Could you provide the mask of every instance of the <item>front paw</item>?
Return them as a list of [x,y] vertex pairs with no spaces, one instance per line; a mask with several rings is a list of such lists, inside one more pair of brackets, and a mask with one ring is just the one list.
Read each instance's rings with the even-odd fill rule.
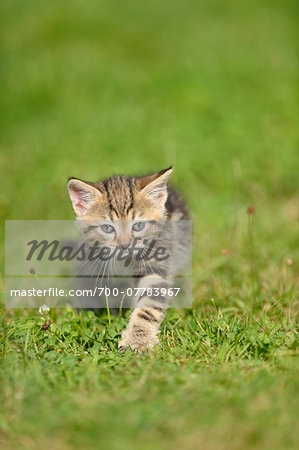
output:
[[135,334],[129,330],[125,330],[122,335],[120,342],[119,340],[118,350],[123,353],[126,349],[130,351],[139,352],[144,352],[153,349],[156,345],[160,345],[159,339],[156,334],[149,334],[139,335]]

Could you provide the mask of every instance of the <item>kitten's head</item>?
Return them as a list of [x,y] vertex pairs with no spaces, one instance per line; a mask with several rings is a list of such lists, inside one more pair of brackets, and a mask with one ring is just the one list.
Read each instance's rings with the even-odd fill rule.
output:
[[136,237],[144,237],[150,233],[150,221],[164,221],[166,217],[167,183],[168,178],[172,171],[172,167],[153,174],[140,177],[115,176],[96,183],[86,182],[73,178],[68,181],[68,189],[76,217],[81,221],[90,221],[91,227],[97,228],[98,240],[108,242],[112,246],[120,245],[125,248],[129,246]]

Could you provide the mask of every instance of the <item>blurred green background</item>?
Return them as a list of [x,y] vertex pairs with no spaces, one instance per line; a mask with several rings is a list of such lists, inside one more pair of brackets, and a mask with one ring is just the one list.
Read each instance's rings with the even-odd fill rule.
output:
[[[157,360],[116,356],[117,341],[123,322],[114,322],[101,354],[95,347],[92,360],[83,349],[79,356],[69,347],[77,343],[71,332],[65,351],[58,341],[57,354],[45,336],[36,331],[43,353],[38,353],[36,341],[27,344],[37,319],[25,321],[23,312],[4,319],[12,329],[4,397],[7,401],[4,423],[8,430],[15,417],[20,421],[9,430],[20,432],[23,447],[32,449],[32,441],[26,439],[28,429],[35,435],[34,425],[40,416],[40,442],[48,442],[56,448],[73,448],[76,434],[83,448],[96,447],[98,440],[97,414],[103,414],[103,440],[116,449],[124,440],[131,449],[138,429],[149,421],[150,425],[140,437],[139,448],[166,448],[169,438],[191,449],[198,441],[209,448],[241,448],[244,435],[248,448],[281,448],[289,437],[288,449],[296,442],[296,394],[298,390],[298,376],[292,358],[296,348],[299,274],[299,68],[298,55],[299,3],[291,0],[187,0],[71,1],[3,0],[1,4],[0,167],[1,263],[4,263],[4,219],[72,219],[73,214],[66,188],[67,179],[72,176],[94,181],[115,173],[138,175],[156,171],[174,164],[172,182],[179,187],[191,209],[194,232],[193,280],[195,309],[188,313],[175,312],[163,329],[164,349]],[[55,418],[71,430],[70,447],[55,441]],[[76,318],[61,311],[53,319],[56,325],[76,327]],[[206,415],[200,416],[201,406],[192,400],[192,393],[199,388]],[[93,318],[92,326],[109,334],[108,323]],[[34,362],[22,379],[23,367],[16,356]],[[173,418],[163,428],[169,405],[175,408]],[[249,225],[246,207],[253,204],[256,212]],[[121,436],[110,432],[116,414]],[[81,428],[80,407],[91,418]],[[195,317],[204,324],[205,330],[197,328]],[[39,405],[40,390],[48,393]],[[179,407],[188,399],[183,414]],[[27,410],[33,413],[24,423]],[[236,421],[240,424],[236,435],[234,425]],[[167,351],[170,337],[173,347]],[[228,364],[237,364],[235,372]],[[50,408],[52,422],[47,423]],[[282,426],[276,428],[277,416]]]
[[280,254],[298,243],[299,199],[298,61],[297,57],[298,3],[290,1],[155,1],[54,1],[50,2],[9,0],[2,3],[1,155],[0,162],[1,177],[0,212],[3,219],[64,219],[73,217],[66,189],[67,178],[71,176],[94,181],[114,173],[143,174],[174,164],[176,174],[171,178],[180,187],[192,210],[199,248],[204,241],[211,244],[201,251],[207,257],[213,246],[229,246],[236,237],[236,224],[243,216],[247,203],[253,203],[257,209],[260,232],[270,248],[275,245]]
[[234,245],[238,236],[237,224],[245,218],[246,204],[253,203],[257,210],[259,231],[266,255],[274,259],[298,247],[299,189],[298,64],[297,53],[298,3],[290,1],[150,1],[54,1],[50,2],[9,0],[2,3],[1,155],[0,162],[1,177],[0,212],[2,219],[65,219],[73,216],[66,188],[67,177],[73,176],[92,181],[117,173],[138,174],[155,171],[174,163],[175,175],[171,178],[180,187],[193,213],[195,236],[195,261],[206,260],[220,248]]
[[237,183],[241,200],[272,203],[291,198],[298,193],[298,65],[296,44],[298,9],[295,2],[287,1],[186,1],[76,1],[52,2],[10,0],[5,2],[2,20],[3,39],[1,97],[2,112],[1,123],[1,169],[2,175],[1,212],[5,218],[71,218],[65,187],[66,177],[77,176],[93,180],[118,172],[131,174],[156,170],[174,163],[178,180],[196,215],[218,206],[222,215],[235,199]]

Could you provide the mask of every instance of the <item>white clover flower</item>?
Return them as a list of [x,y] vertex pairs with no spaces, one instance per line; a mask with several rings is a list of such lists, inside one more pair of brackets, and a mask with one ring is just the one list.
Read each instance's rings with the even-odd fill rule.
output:
[[43,304],[41,307],[40,305],[39,312],[41,315],[47,315],[45,314],[49,313],[50,309],[47,305]]

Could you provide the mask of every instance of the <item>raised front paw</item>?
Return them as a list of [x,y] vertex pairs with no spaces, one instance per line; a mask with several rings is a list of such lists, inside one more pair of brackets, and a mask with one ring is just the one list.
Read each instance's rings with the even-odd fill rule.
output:
[[126,349],[130,351],[139,352],[144,352],[153,349],[156,345],[160,345],[159,339],[156,334],[141,333],[137,334],[127,329],[123,333],[120,341],[118,347],[119,351],[124,352]]

